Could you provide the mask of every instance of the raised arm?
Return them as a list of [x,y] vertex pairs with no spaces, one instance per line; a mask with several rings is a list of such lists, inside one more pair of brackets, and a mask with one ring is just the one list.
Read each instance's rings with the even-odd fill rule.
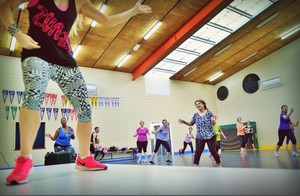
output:
[[53,137],[50,133],[47,133],[46,136],[47,137],[54,141],[56,140],[58,136],[59,130],[57,129]]
[[36,41],[35,41],[29,36],[21,31],[18,27],[14,19],[14,15],[13,14],[16,8],[21,4],[27,1],[25,0],[5,0],[0,6],[0,17],[1,21],[4,25],[10,34],[15,37],[17,41],[23,49],[24,48],[29,49],[33,49],[40,48],[40,47]]
[[191,123],[181,119],[178,119],[178,122],[181,124],[186,124],[184,125],[192,126],[192,124]]
[[294,110],[292,107],[285,116],[284,114],[283,117],[284,119],[288,119],[290,117]]
[[156,130],[151,132],[153,133],[151,134],[155,134],[161,131],[161,127]]
[[134,7],[128,10],[121,13],[109,16],[106,15],[100,12],[87,0],[76,0],[77,5],[76,3],[78,13],[80,13],[93,20],[97,21],[98,23],[108,27],[112,27],[117,25],[126,21],[132,17],[138,14],[145,14],[152,13],[152,8],[147,5],[142,5],[143,0],[139,0],[135,5]]
[[69,137],[74,140],[75,138],[75,132],[73,128],[71,128],[71,133],[72,135]]

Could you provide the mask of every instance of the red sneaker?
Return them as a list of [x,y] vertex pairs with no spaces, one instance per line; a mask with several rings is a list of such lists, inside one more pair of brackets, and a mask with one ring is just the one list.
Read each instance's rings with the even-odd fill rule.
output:
[[107,166],[93,159],[95,158],[91,155],[83,159],[82,160],[78,154],[76,161],[76,165],[75,168],[79,170],[106,170],[107,168]]
[[20,156],[16,159],[16,165],[11,173],[6,179],[6,183],[9,185],[14,185],[26,183],[28,182],[28,175],[33,165],[33,163],[32,159]]

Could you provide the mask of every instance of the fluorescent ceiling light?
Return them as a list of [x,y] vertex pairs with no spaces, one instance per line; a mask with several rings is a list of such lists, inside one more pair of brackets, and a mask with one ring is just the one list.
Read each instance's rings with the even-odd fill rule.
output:
[[76,57],[79,52],[81,48],[81,45],[77,45],[77,46],[73,54],[73,57],[76,58]]
[[228,44],[228,45],[214,54],[214,56],[218,56],[219,55],[231,47],[233,44]]
[[146,40],[159,28],[162,23],[161,21],[158,21],[150,30],[145,36],[144,39]]
[[256,26],[257,29],[261,27],[267,23],[272,20],[276,17],[280,15],[280,12],[277,12],[271,16]]
[[25,6],[25,3],[23,3],[18,6],[18,7],[20,10],[24,10]]
[[14,51],[16,43],[16,39],[13,35],[11,40],[10,47],[10,51]]
[[209,77],[209,82],[211,82],[218,78],[224,74],[223,72],[219,72],[217,73],[210,78]]
[[285,34],[281,37],[282,40],[285,39],[295,33],[299,31],[300,30],[300,26],[298,26],[296,27]]
[[129,59],[130,55],[131,54],[126,54],[123,58],[117,65],[117,67],[120,67]]
[[[102,5],[99,10],[101,13],[105,13],[104,12],[106,9],[107,5],[106,4],[102,4]],[[91,27],[95,27],[97,23],[94,19],[91,24]]]
[[240,63],[242,63],[249,59],[259,53],[258,52],[257,50],[256,52],[255,52],[252,54],[241,60],[240,59]]
[[137,51],[140,47],[141,45],[140,44],[136,44],[133,48],[133,51]]
[[195,67],[183,75],[185,77],[189,75],[197,69],[197,67]]

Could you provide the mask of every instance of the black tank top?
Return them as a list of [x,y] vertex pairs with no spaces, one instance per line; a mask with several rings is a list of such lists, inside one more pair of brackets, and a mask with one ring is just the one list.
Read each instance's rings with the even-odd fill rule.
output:
[[41,47],[40,49],[27,50],[23,48],[21,56],[22,61],[28,57],[36,56],[50,63],[57,64],[61,66],[70,67],[76,67],[77,65],[76,61],[72,56],[73,52],[71,48],[69,37],[69,33],[72,26],[75,20],[77,15],[76,10],[75,0],[69,0],[69,5],[67,11],[62,11],[58,9],[53,0],[36,0],[30,2],[28,6],[29,16],[29,24],[28,35],[38,42]]
[[[93,143],[93,134],[95,133],[94,131],[91,135],[91,138],[90,142]],[[98,135],[96,133],[95,141],[97,141],[98,137]]]

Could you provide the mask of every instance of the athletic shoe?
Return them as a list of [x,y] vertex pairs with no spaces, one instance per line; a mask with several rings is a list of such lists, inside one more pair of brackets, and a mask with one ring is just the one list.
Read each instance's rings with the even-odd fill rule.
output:
[[253,148],[253,151],[256,151],[256,148]]
[[154,165],[156,164],[152,161],[149,161],[150,164]]
[[6,178],[6,182],[8,185],[12,185],[23,184],[28,182],[28,176],[31,169],[33,165],[33,163],[32,159],[20,156],[16,159],[16,165],[10,175]]
[[276,150],[274,153],[275,157],[279,157],[278,152]]
[[167,163],[172,163],[172,161],[170,160],[166,160]]
[[299,157],[300,155],[298,153],[294,152],[292,152],[292,156],[295,157]]
[[77,156],[76,164],[75,168],[79,170],[88,170],[92,171],[97,170],[106,170],[107,168],[107,166],[93,159],[95,158],[91,155],[83,159],[80,158],[80,156]]
[[222,167],[221,163],[217,164],[216,163],[216,167]]
[[138,165],[139,164],[143,162],[141,160],[137,160]]

